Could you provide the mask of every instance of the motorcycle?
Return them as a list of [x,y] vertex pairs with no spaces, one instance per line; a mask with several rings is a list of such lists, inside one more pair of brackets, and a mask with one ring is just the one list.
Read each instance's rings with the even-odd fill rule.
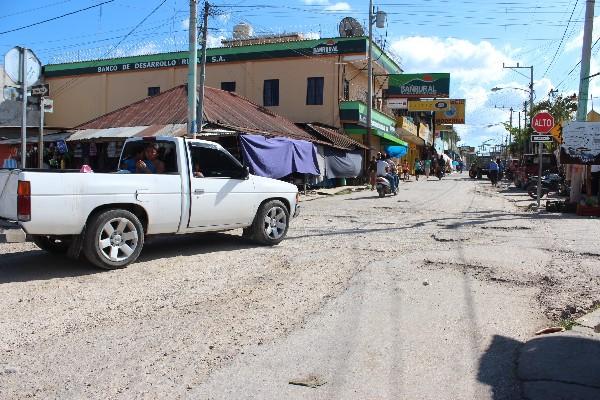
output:
[[440,180],[444,177],[445,173],[443,169],[441,168],[437,168],[436,171],[436,177]]
[[397,195],[398,191],[397,187],[394,192],[392,192],[391,187],[391,185],[387,178],[386,178],[382,176],[378,176],[376,180],[376,189],[379,195],[379,197],[383,197],[387,194],[390,194]]
[[[552,173],[548,173],[542,177],[541,197],[547,196],[551,192],[555,192],[561,195],[568,195],[570,191],[569,187],[566,185],[564,177],[558,174]],[[529,178],[529,183],[526,188],[529,196],[534,199],[537,199],[538,183],[538,176],[533,176]]]

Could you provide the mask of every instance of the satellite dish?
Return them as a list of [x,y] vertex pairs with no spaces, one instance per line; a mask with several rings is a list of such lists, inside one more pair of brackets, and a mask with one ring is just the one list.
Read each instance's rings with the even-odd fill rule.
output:
[[347,37],[364,36],[364,32],[363,28],[357,20],[351,17],[346,17],[341,20],[339,27],[339,33],[341,37]]

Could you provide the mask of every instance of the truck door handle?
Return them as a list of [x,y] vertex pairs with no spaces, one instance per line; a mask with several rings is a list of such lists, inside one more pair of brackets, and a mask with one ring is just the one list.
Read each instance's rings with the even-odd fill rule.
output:
[[139,189],[135,191],[136,199],[136,200],[140,201],[144,201],[144,194],[148,194],[149,193],[149,189]]
[[194,194],[198,195],[200,194],[204,194],[205,192],[205,190],[203,189],[195,189],[194,192]]

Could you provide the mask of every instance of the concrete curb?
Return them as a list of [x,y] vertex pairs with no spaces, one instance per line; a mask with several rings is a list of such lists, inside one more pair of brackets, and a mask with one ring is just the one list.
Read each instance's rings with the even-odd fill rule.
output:
[[595,400],[600,399],[600,334],[594,331],[594,327],[600,324],[600,309],[576,320],[579,325],[572,330],[565,332],[538,336],[531,339],[522,346],[518,359],[517,375],[522,384],[524,398],[530,400],[556,400],[560,399],[579,400]]

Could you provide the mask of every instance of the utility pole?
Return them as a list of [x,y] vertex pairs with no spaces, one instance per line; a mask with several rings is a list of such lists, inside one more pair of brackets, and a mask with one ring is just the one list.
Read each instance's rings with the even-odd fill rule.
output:
[[204,91],[206,71],[206,64],[207,42],[207,31],[208,17],[210,8],[210,4],[205,0],[204,9],[203,21],[202,34],[202,47],[201,64],[200,85],[200,89],[198,105],[197,116],[198,127],[197,131],[202,132],[203,114],[203,109]]
[[[595,0],[586,0],[586,7],[582,51],[579,90],[578,105],[576,117],[576,121],[586,121],[587,117],[588,96],[589,88],[590,65],[592,40],[594,12]],[[585,181],[588,195],[592,195],[591,186],[591,167],[586,165],[586,174]],[[575,200],[579,195],[579,189],[572,185],[571,197],[571,201]]]
[[511,106],[510,110],[510,114],[509,125],[510,126],[507,144],[506,145],[506,158],[508,158],[509,154],[509,147],[512,142],[512,137],[513,117],[513,109]]
[[21,168],[24,169],[26,168],[26,154],[27,150],[26,146],[27,142],[27,75],[27,49],[23,47],[20,47],[20,52],[21,56],[20,63],[20,74],[22,85],[22,114],[21,137]]
[[[508,69],[530,69],[530,73],[529,96],[529,106],[530,114],[531,114],[533,110],[534,98],[534,84],[533,75],[534,67],[532,66],[521,66],[518,62],[516,66],[505,66],[503,62],[503,68]],[[529,128],[532,128],[531,123],[532,115],[530,115],[529,122]],[[530,134],[532,130],[533,129],[530,129]],[[526,115],[525,113],[525,117],[526,119]],[[542,144],[539,145],[542,146]],[[525,112],[526,114],[526,109]]]
[[373,11],[373,1],[371,0],[369,2],[369,24],[368,41],[367,68],[368,72],[367,101],[367,145],[368,149],[367,160],[371,160],[372,148],[371,128],[372,128],[371,122],[372,116],[372,105],[373,87],[372,89],[373,82],[372,53],[373,19],[374,18]]
[[189,49],[188,72],[188,80],[187,84],[188,96],[188,113],[187,117],[188,133],[196,138],[197,126],[196,116],[197,112],[197,41],[197,0],[190,0],[189,27]]
[[586,121],[588,99],[590,67],[591,51],[593,24],[595,0],[586,0],[586,6],[585,19],[583,40],[582,51],[579,89],[578,106],[576,118],[577,121]]

